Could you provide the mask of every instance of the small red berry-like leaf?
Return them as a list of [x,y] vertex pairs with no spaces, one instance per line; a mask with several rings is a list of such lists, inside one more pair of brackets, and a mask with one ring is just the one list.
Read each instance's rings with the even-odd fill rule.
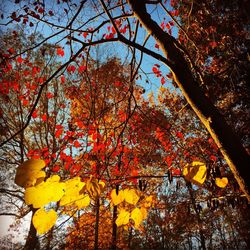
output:
[[209,44],[212,49],[215,49],[213,48],[217,47],[217,42],[213,41],[214,42],[210,42]]
[[57,131],[56,129],[55,136],[57,138],[59,138],[63,132],[63,130],[62,129],[58,129]]
[[84,39],[85,38],[88,36],[88,32],[84,32],[83,35]]
[[155,48],[159,49],[159,45],[157,44],[155,44]]
[[60,170],[60,166],[59,165],[55,165],[51,170],[54,172],[58,172]]
[[78,68],[78,73],[81,73],[86,70],[86,66],[83,66],[83,65]]
[[17,59],[18,64],[19,63],[22,63],[23,61],[22,57],[20,55]]
[[37,115],[38,111],[39,110],[34,110],[34,112],[32,114],[32,118],[37,118],[38,114]]
[[54,95],[50,92],[49,91],[46,95],[48,99],[50,99],[54,97]]
[[161,83],[163,86],[166,82],[165,78],[163,76],[161,79]]
[[74,73],[74,72],[76,68],[74,65],[69,65],[67,68],[67,72],[70,73]]
[[75,141],[74,144],[73,144],[75,148],[78,148],[82,145],[78,142],[80,141]]
[[41,117],[42,121],[46,121],[47,119],[47,115],[45,114],[44,113]]
[[54,14],[52,10],[51,10],[47,13],[51,16],[55,15]]
[[210,158],[211,161],[216,161],[217,159],[217,157],[213,155],[211,155]]
[[57,51],[57,55],[61,56],[62,58],[64,55],[64,50],[62,48],[58,48]]
[[64,84],[65,82],[65,76],[63,74],[61,77],[61,83]]

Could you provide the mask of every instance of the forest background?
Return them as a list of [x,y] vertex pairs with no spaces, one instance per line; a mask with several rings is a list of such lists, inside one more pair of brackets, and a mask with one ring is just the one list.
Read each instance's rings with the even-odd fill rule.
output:
[[[1,186],[1,218],[13,221],[9,234],[1,236],[1,245],[8,249],[16,248],[33,249],[222,249],[249,249],[249,199],[250,174],[249,147],[249,4],[245,0],[222,1],[218,0],[202,1],[175,0],[167,1],[68,1],[16,1],[1,2],[1,82],[0,86]],[[26,238],[19,243],[12,237],[19,234]],[[23,229],[25,225],[29,225],[27,232]]]

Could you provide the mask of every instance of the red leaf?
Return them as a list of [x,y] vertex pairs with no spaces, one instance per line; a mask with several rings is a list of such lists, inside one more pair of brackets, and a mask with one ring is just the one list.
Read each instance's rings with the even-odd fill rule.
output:
[[23,61],[22,57],[20,55],[17,59],[18,64],[19,63],[22,63]]
[[59,165],[55,165],[52,169],[53,172],[58,172],[60,170],[60,166]]
[[159,49],[159,45],[157,44],[155,44],[155,48]]
[[210,42],[209,44],[212,48],[213,50],[216,46],[217,48],[217,42],[213,41],[214,42]]
[[84,31],[83,36],[85,39],[88,35],[88,33],[86,32],[85,33]]
[[78,69],[78,73],[80,73],[86,70],[86,66],[80,66]]
[[110,31],[114,34],[116,34],[116,31],[114,27],[112,25],[112,31]]
[[184,137],[182,133],[178,131],[177,130],[176,135],[177,137],[181,139],[184,139]]
[[115,83],[114,81],[114,86],[117,87],[119,87],[123,85],[121,82],[117,81]]
[[67,68],[67,72],[69,73],[73,73],[75,71],[76,67],[73,65],[69,65]]
[[47,119],[47,115],[45,114],[44,113],[41,117],[42,121],[46,121]]
[[38,114],[37,115],[38,110],[34,110],[33,114],[32,112],[32,117],[35,118],[37,118]]
[[163,86],[166,82],[165,78],[163,76],[161,79],[161,83]]
[[63,132],[63,130],[61,129],[57,130],[55,133],[55,137],[58,138],[60,137]]
[[210,158],[211,161],[216,161],[217,159],[217,157],[213,155],[211,155]]
[[64,84],[65,82],[65,76],[63,74],[61,77],[61,83]]
[[22,103],[24,106],[28,106],[29,105],[29,101],[27,99],[23,99],[22,102]]
[[54,95],[50,92],[49,91],[46,95],[48,99],[50,99],[54,97]]
[[39,8],[38,11],[41,15],[42,14],[44,13],[44,9],[43,8]]
[[78,148],[82,145],[78,142],[80,141],[75,141],[74,144],[73,144],[75,148]]
[[57,51],[57,55],[61,56],[62,58],[64,55],[64,50],[62,48],[58,48]]

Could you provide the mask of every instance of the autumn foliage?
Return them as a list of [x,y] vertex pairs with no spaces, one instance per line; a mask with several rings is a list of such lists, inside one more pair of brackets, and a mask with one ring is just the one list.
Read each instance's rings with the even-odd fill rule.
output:
[[[224,157],[224,152],[192,110],[190,105],[184,98],[178,84],[173,65],[161,54],[162,44],[157,40],[151,40],[150,34],[141,42],[144,35],[140,19],[132,15],[134,1],[128,1],[131,5],[117,1],[100,1],[100,7],[83,0],[80,4],[69,1],[57,1],[58,14],[56,8],[38,1],[25,5],[15,0],[21,6],[20,10],[13,9],[9,17],[11,23],[22,24],[25,29],[7,30],[1,35],[0,96],[1,179],[5,179],[0,192],[3,196],[2,216],[16,216],[16,225],[12,227],[18,230],[18,222],[31,211],[30,227],[24,249],[51,249],[55,248],[66,249],[225,249],[233,246],[239,249],[247,249],[249,242],[248,204],[246,192],[240,188]],[[170,0],[150,3],[161,8],[157,27],[175,39],[175,47],[181,50],[184,59],[190,63],[190,70],[195,79],[204,79],[200,87],[236,130],[243,144],[247,147],[248,130],[246,125],[247,93],[240,93],[227,85],[229,78],[235,88],[246,89],[246,75],[239,77],[240,72],[247,72],[246,60],[239,61],[246,68],[236,69],[231,63],[231,59],[243,57],[244,27],[232,20],[231,34],[224,25],[235,13],[235,9],[229,3],[230,11],[219,1],[210,1],[204,3]],[[151,55],[155,59],[144,65],[143,54]],[[128,46],[128,55],[125,48],[120,49],[117,40]],[[223,17],[213,12],[216,6]],[[41,23],[47,27],[45,32],[39,27]],[[36,26],[40,33],[30,33]],[[165,68],[163,63],[170,65],[171,71]],[[231,115],[240,119],[230,121]],[[109,18],[103,20],[104,13]],[[244,12],[240,16],[244,21]],[[241,79],[242,84],[236,82]]]

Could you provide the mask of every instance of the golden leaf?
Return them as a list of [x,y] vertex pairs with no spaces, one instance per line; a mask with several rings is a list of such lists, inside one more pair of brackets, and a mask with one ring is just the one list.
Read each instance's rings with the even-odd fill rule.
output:
[[125,201],[130,204],[135,205],[136,205],[136,204],[139,200],[140,197],[137,195],[137,191],[134,189],[125,189],[123,192]]
[[40,159],[31,159],[24,162],[24,163],[17,168],[17,170],[15,178],[15,183],[20,186],[25,188],[30,187],[36,184],[37,179],[39,179],[39,181],[43,180],[46,175],[44,171],[41,171],[46,165],[44,161]]
[[148,208],[152,206],[153,202],[153,196],[151,195],[149,196],[145,198],[144,198],[143,202],[143,206],[146,208]]
[[131,213],[131,220],[132,218],[135,223],[135,228],[138,228],[142,221],[143,221],[144,217],[143,213],[142,213],[141,209],[137,208],[135,208]]
[[75,200],[74,204],[79,210],[89,205],[90,203],[90,197],[87,195],[80,195],[77,200]]
[[59,176],[53,176],[49,178],[48,178],[46,182],[42,182],[34,187],[30,187],[25,190],[25,196],[24,194],[25,202],[28,206],[32,204],[34,208],[39,208],[51,202],[56,202],[60,200],[64,194],[64,192],[65,184],[59,182],[60,178]]
[[120,226],[125,225],[129,223],[130,215],[131,214],[127,211],[123,209],[121,209],[117,218],[116,221],[117,226]]
[[[94,199],[95,199],[100,195],[101,191],[102,184],[101,184],[99,185],[98,180],[92,178],[92,175],[89,180],[86,183],[86,188],[88,192],[90,197]],[[100,186],[101,185],[101,188]]]
[[45,208],[41,208],[37,210],[33,216],[32,221],[35,228],[40,235],[45,233],[51,229],[54,225],[57,219],[57,213],[52,209],[49,211],[47,212],[43,209]]
[[121,190],[118,192],[118,196],[116,193],[116,189],[113,189],[111,192],[111,197],[112,201],[115,206],[119,204],[124,201],[124,194],[123,190]]
[[227,177],[223,177],[221,178],[217,178],[215,179],[215,183],[218,187],[223,188],[225,188],[227,186],[228,182],[228,181]]
[[[60,202],[60,206],[72,206],[77,205],[75,206],[80,206],[80,200],[83,199],[84,199],[85,195],[83,194],[81,194],[81,192],[85,185],[85,183],[81,181],[80,177],[76,177],[71,179],[70,179],[65,182],[65,191],[64,195],[61,199]],[[82,204],[84,204],[86,203],[86,199],[84,202],[82,200]],[[79,201],[78,205],[75,204],[76,201]]]
[[188,164],[184,167],[183,172],[183,176],[184,174],[185,179],[197,185],[199,185],[203,184],[206,179],[207,169],[205,164],[201,162],[195,161],[190,164]]

